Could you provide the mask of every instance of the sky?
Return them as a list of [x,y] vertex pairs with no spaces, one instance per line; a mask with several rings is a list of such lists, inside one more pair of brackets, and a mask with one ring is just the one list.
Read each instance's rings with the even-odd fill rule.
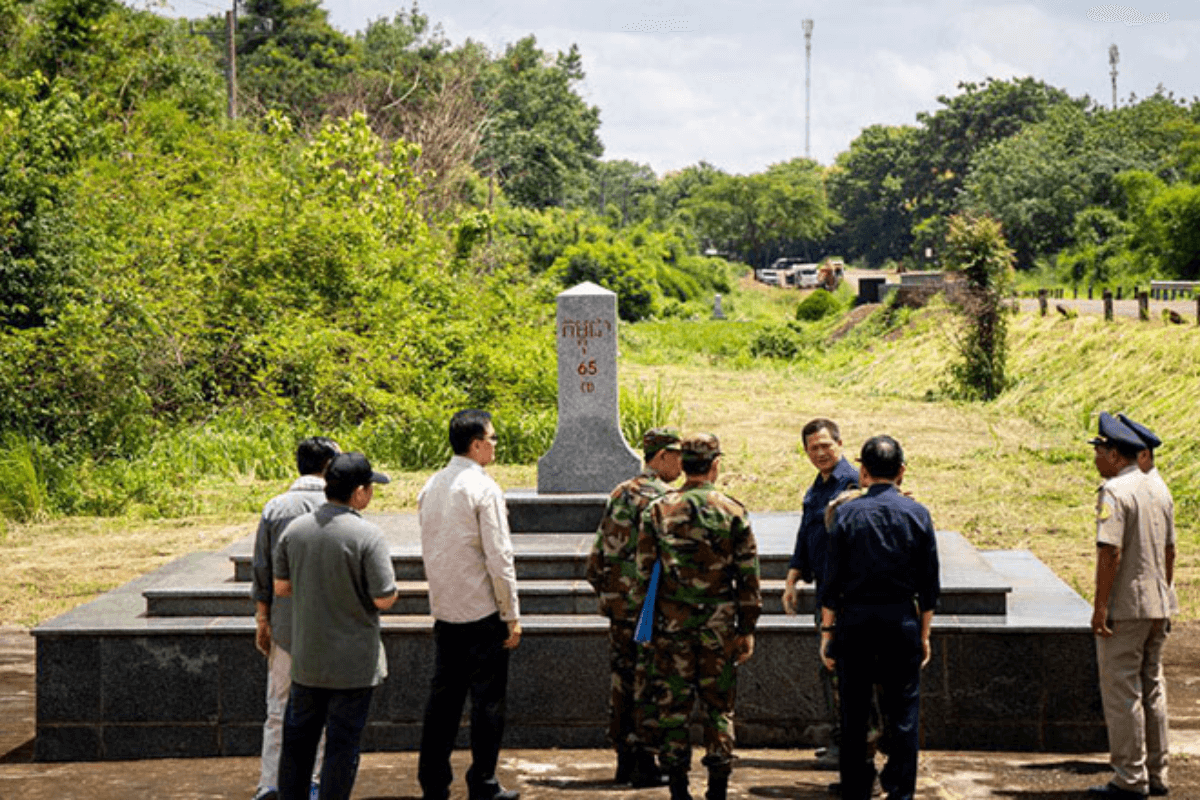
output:
[[[1111,106],[1110,45],[1118,45],[1118,101],[1151,95],[1159,85],[1188,100],[1200,95],[1200,4],[1192,0],[1128,0],[1130,6],[1073,0],[970,2],[962,0],[591,0],[423,0],[418,7],[455,45],[469,38],[497,51],[531,33],[548,53],[579,45],[587,78],[575,89],[600,111],[603,158],[649,164],[658,175],[703,161],[731,173],[752,174],[778,162],[806,155],[827,166],[869,125],[915,125],[917,113],[939,109],[938,96],[957,94],[959,83],[1033,76],[1076,97],[1086,95]],[[323,0],[332,25],[348,34],[363,30],[370,21],[410,9],[411,0]],[[126,0],[176,16],[201,17],[233,7],[230,0]],[[807,113],[804,19],[813,20]]]

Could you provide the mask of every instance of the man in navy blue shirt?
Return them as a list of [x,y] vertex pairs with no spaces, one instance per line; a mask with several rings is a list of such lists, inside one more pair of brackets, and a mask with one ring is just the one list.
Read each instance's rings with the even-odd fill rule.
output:
[[[794,615],[798,609],[796,584],[799,579],[816,584],[818,592],[825,581],[825,559],[828,537],[825,525],[825,514],[828,504],[846,490],[858,487],[859,471],[844,458],[842,442],[838,425],[830,419],[816,418],[802,428],[802,444],[809,459],[818,472],[803,501],[803,513],[785,583],[783,602],[785,612]],[[836,770],[839,760],[840,728],[833,673],[821,666],[820,673],[831,728],[831,744],[819,757],[819,765]],[[816,624],[820,624],[820,609],[818,605],[814,610]]]
[[898,491],[905,469],[901,444],[887,435],[868,439],[861,451],[860,483],[867,493],[838,507],[830,525],[825,584],[817,596],[822,608],[821,657],[826,667],[837,670],[840,690],[842,729],[841,758],[841,793],[844,800],[869,800],[875,778],[874,759],[867,759],[867,733],[873,687],[878,684],[889,760],[879,777],[889,800],[911,800],[915,792],[918,750],[920,671],[930,658],[930,628],[941,585],[935,531],[928,509]]

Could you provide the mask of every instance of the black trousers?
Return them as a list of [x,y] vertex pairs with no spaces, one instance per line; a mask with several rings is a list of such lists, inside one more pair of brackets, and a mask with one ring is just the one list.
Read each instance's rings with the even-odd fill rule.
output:
[[849,605],[838,614],[834,644],[840,694],[842,724],[840,758],[842,800],[869,800],[875,777],[874,758],[868,758],[867,737],[871,714],[873,687],[878,686],[888,758],[879,778],[889,800],[910,800],[914,797],[917,772],[919,725],[920,669],[923,652],[920,636],[920,622],[916,606],[911,601],[894,604]]
[[437,621],[434,627],[436,650],[435,670],[424,718],[418,766],[418,779],[426,798],[448,798],[453,776],[450,762],[467,694],[471,696],[470,737],[472,764],[466,777],[473,794],[487,794],[487,786],[495,784],[495,772],[504,728],[509,657],[511,652],[501,646],[508,637],[508,626],[497,613],[478,621],[460,624]]

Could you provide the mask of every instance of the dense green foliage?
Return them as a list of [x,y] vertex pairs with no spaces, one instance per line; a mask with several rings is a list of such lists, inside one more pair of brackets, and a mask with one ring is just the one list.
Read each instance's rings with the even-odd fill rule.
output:
[[[0,58],[0,478],[13,482],[0,513],[23,519],[47,513],[189,514],[191,484],[207,475],[285,476],[294,440],[319,430],[398,468],[426,468],[446,458],[445,419],[458,406],[493,409],[506,460],[532,462],[549,446],[555,428],[554,295],[578,281],[592,280],[620,292],[622,318],[699,313],[731,282],[725,261],[702,256],[689,228],[651,219],[616,230],[599,213],[558,209],[565,195],[584,197],[599,147],[596,114],[572,90],[583,74],[577,50],[549,58],[529,37],[495,58],[471,43],[453,50],[416,10],[374,23],[354,39],[331,29],[318,3],[296,0],[249,3],[239,25],[240,121],[224,120],[221,37],[191,36],[186,25],[106,1],[83,4],[50,1],[2,5],[7,48]],[[637,428],[673,412],[671,399],[623,396],[624,423]]]
[[[847,298],[816,292],[799,310],[787,294],[768,314],[736,289],[737,262],[764,267],[777,257],[841,252],[867,265],[954,253],[952,215],[965,211],[999,219],[1024,268],[1036,263],[1075,282],[1200,274],[1200,113],[1160,94],[1109,112],[1031,79],[973,84],[910,127],[868,127],[829,170],[800,157],[737,176],[704,162],[658,177],[648,165],[602,158],[599,110],[580,97],[584,53],[545,53],[530,35],[494,53],[474,41],[453,45],[415,5],[350,36],[334,29],[316,0],[247,0],[236,28],[239,119],[226,120],[225,19],[174,21],[110,0],[0,0],[0,486],[0,514],[23,518],[48,513],[189,513],[189,485],[207,475],[286,475],[294,439],[321,430],[395,467],[426,468],[445,459],[444,420],[453,408],[474,404],[496,411],[504,458],[528,464],[547,448],[555,427],[554,296],[582,280],[617,291],[621,320],[668,327],[685,320],[703,333],[685,344],[737,367],[763,357],[790,363],[824,351]],[[677,412],[675,401],[661,390],[653,396],[622,397],[623,423],[630,433]],[[730,324],[706,322],[715,293],[723,294]]]
[[1111,110],[1027,78],[963,85],[960,95],[938,98],[944,107],[918,117],[916,126],[869,126],[838,158],[828,177],[830,204],[845,223],[834,230],[828,244],[860,263],[877,266],[896,261],[920,268],[941,267],[951,215],[967,212],[999,220],[1019,269],[1048,268],[1070,284],[1200,277],[1200,251],[1187,226],[1194,218],[1190,198],[1200,173],[1200,101],[1184,104],[1163,91]]

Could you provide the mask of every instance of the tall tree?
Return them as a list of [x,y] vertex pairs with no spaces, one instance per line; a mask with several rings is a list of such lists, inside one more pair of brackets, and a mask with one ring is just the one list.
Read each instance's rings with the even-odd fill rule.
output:
[[538,47],[532,34],[507,47],[504,54],[495,60],[480,83],[489,109],[482,147],[475,164],[482,174],[496,177],[510,199],[519,204],[537,208],[564,204],[586,192],[590,174],[604,149],[598,136],[599,108],[587,104],[574,89],[584,77],[580,52],[574,44],[567,53],[560,52],[552,58]]
[[1062,90],[1030,77],[1005,81],[989,78],[983,84],[960,82],[961,93],[951,97],[939,96],[938,101],[944,107],[932,113],[922,112],[917,115],[920,131],[917,144],[919,159],[915,162],[906,190],[914,204],[915,218],[919,221],[935,215],[946,215],[954,212],[957,196],[968,174],[971,159],[984,148],[1014,135],[1028,124],[1042,121],[1052,106],[1073,101],[1081,105],[1085,101],[1074,101]]
[[362,112],[370,120],[371,128],[385,140],[403,139],[421,146],[420,156],[414,166],[423,179],[426,205],[435,211],[447,211],[461,199],[476,176],[471,166],[478,154],[487,109],[478,92],[478,83],[491,58],[483,47],[470,41],[453,50],[438,26],[432,26],[415,4],[409,12],[397,12],[392,19],[377,19],[354,38],[358,66],[341,81],[328,100],[328,113],[336,118]]
[[1125,196],[1115,176],[1130,169],[1149,172],[1173,181],[1184,171],[1177,161],[1180,144],[1187,134],[1188,112],[1163,95],[1157,95],[1114,111],[1096,106],[1086,111],[1075,104],[1061,104],[1050,110],[1044,121],[1027,126],[1019,133],[976,153],[959,200],[959,208],[994,217],[1003,225],[1006,238],[1016,253],[1018,268],[1032,267],[1037,258],[1053,254],[1072,244],[1076,215],[1093,206],[1120,212]]
[[687,223],[691,221],[689,212],[685,209],[685,202],[702,188],[711,184],[726,174],[716,167],[703,160],[694,165],[690,165],[682,169],[664,174],[660,179],[655,201],[655,215],[657,220],[664,221],[675,218]]
[[799,158],[771,165],[766,171],[748,176],[718,175],[711,182],[701,186],[679,205],[691,216],[698,237],[707,245],[722,251],[736,253],[745,261],[764,266],[777,256],[791,254],[786,251],[813,243],[826,236],[837,217],[827,204],[821,167],[810,160]]
[[[240,101],[260,113],[270,110],[280,111],[305,128],[317,125],[324,115],[326,99],[340,80],[354,67],[350,39],[329,24],[327,12],[318,0],[246,0],[244,16],[238,20],[237,64]],[[223,27],[222,19],[215,23]]]
[[587,206],[602,215],[611,218],[621,227],[639,222],[653,215],[658,183],[653,169],[648,165],[640,164],[627,160],[610,160],[598,162],[592,174],[587,199]]
[[899,260],[907,253],[912,242],[913,211],[905,188],[917,159],[918,131],[915,127],[874,125],[866,128],[836,160],[828,179],[830,205],[844,221],[832,239],[845,257],[877,266],[888,260]]

